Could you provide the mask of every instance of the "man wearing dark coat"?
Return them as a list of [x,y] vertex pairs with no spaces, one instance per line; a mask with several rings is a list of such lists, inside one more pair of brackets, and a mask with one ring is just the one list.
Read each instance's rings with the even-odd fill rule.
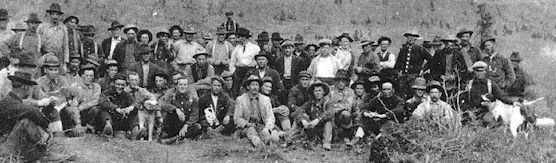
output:
[[[233,115],[234,103],[232,98],[226,93],[222,91],[224,80],[220,77],[211,77],[211,92],[203,95],[199,99],[199,105],[200,117],[199,117],[202,128],[208,132],[212,130],[215,132],[225,134],[232,134],[235,130],[235,126],[233,122]],[[208,123],[212,121],[207,120],[205,113],[207,108],[209,108],[213,110],[216,119],[210,123]]]
[[287,105],[291,110],[298,110],[305,102],[309,101],[312,95],[312,93],[309,89],[310,83],[312,76],[309,72],[305,71],[303,71],[299,73],[299,83],[290,89],[288,96]]
[[[284,85],[284,90],[288,91],[295,85],[298,80],[298,73],[309,68],[304,66],[311,61],[304,62],[307,61],[299,56],[294,55],[294,46],[293,42],[287,40],[282,43],[282,49],[284,50],[283,54],[274,61],[275,69],[279,74],[279,76],[282,80],[282,84]],[[275,80],[277,79],[272,79]]]
[[418,76],[422,73],[423,68],[423,64],[425,60],[430,60],[431,56],[426,49],[419,45],[415,43],[416,40],[420,35],[414,30],[407,32],[403,35],[407,38],[407,41],[400,50],[399,54],[394,67],[398,72],[400,79],[398,82],[399,89],[398,87],[397,93],[403,98],[411,96],[410,92],[406,92],[410,90],[409,86],[411,85],[410,82],[414,80]]
[[155,84],[153,80],[153,76],[157,74],[164,73],[165,73],[165,71],[157,65],[151,62],[150,59],[151,59],[153,50],[147,45],[143,45],[138,49],[138,53],[142,58],[142,62],[135,63],[132,70],[139,74],[140,80],[140,87],[146,88],[150,88],[154,87]]
[[132,69],[132,65],[138,61],[140,61],[140,57],[137,52],[138,51],[141,44],[137,41],[136,37],[138,30],[138,28],[133,25],[129,25],[124,28],[124,32],[127,36],[127,39],[117,44],[113,53],[113,59],[117,61],[123,69],[124,71]]
[[393,85],[391,82],[384,82],[381,87],[381,94],[373,99],[365,105],[361,107],[361,111],[363,115],[361,119],[362,123],[361,123],[364,130],[366,134],[374,133],[372,134],[378,135],[383,124],[384,124],[388,121],[401,122],[401,119],[404,114],[404,102],[402,98],[394,94]]
[[255,68],[250,70],[247,74],[249,76],[253,75],[258,77],[261,79],[265,77],[271,77],[273,81],[272,86],[273,84],[273,91],[271,91],[275,94],[282,91],[284,88],[279,72],[273,69],[268,66],[268,55],[259,54],[254,56],[255,61],[256,59],[257,65]]
[[128,85],[125,74],[116,74],[114,81],[114,86],[110,89],[103,92],[99,100],[99,107],[102,111],[101,112],[101,122],[104,126],[103,133],[105,135],[114,135],[114,131],[116,131],[116,137],[120,137],[118,131],[131,131],[133,120],[137,114],[137,108],[140,106],[130,94],[124,91],[124,88]]

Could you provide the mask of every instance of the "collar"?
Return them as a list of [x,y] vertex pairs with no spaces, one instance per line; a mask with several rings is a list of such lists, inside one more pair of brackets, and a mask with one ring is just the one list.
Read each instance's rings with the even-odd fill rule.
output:
[[111,37],[112,41],[121,41],[122,39],[122,37],[120,36],[116,36],[118,37]]

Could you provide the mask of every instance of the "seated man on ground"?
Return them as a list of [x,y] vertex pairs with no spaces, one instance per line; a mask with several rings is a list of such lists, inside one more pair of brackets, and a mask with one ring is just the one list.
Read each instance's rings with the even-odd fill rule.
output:
[[326,97],[330,93],[329,88],[327,84],[318,81],[311,85],[309,89],[312,93],[311,99],[304,104],[294,113],[295,121],[300,128],[300,131],[303,136],[305,136],[305,140],[307,140],[308,148],[312,149],[313,144],[312,140],[316,138],[321,138],[323,142],[323,148],[326,150],[331,150],[333,123],[334,113],[329,110],[329,102]]
[[[235,126],[232,119],[234,106],[234,102],[228,94],[222,91],[222,87],[224,82],[222,78],[218,77],[211,77],[211,92],[203,95],[199,99],[200,122],[204,131],[210,134],[219,133],[226,135],[232,134],[235,130]],[[211,115],[207,115],[208,112]]]
[[414,118],[438,121],[442,122],[442,124],[448,123],[455,119],[455,115],[454,111],[450,105],[440,99],[443,91],[443,87],[438,83],[431,83],[426,89],[429,96],[430,100],[424,102],[418,105],[413,114]]
[[114,81],[115,85],[111,89],[104,91],[101,95],[99,102],[99,107],[102,111],[101,112],[101,123],[103,123],[104,128],[102,133],[106,136],[114,135],[115,137],[122,138],[127,138],[126,132],[132,130],[132,124],[136,117],[137,113],[136,111],[137,105],[134,98],[128,93],[123,90],[128,85],[125,74],[116,74]]
[[146,89],[140,86],[141,80],[139,74],[131,71],[128,76],[128,86],[123,90],[127,93],[133,98],[136,104],[135,108],[137,111],[137,120],[133,121],[132,128],[132,140],[141,139],[143,137],[138,137],[140,132],[142,134],[149,132],[149,141],[152,140],[152,133],[155,121],[155,117],[156,111],[159,111],[160,109],[157,105],[157,99],[155,95],[151,93]]
[[380,134],[380,130],[383,124],[387,123],[389,121],[393,121],[399,123],[404,114],[405,114],[403,109],[404,103],[401,97],[394,94],[393,84],[388,81],[384,81],[381,86],[381,93],[363,106],[361,109],[362,114],[361,123],[364,132],[364,136],[369,136],[367,135],[373,134],[377,136]]
[[[101,86],[94,82],[96,74],[96,70],[93,64],[86,64],[79,72],[81,80],[79,82],[75,83],[70,86],[71,91],[75,94],[74,98],[68,100],[68,107],[64,109],[70,117],[71,121],[67,122],[62,122],[66,127],[73,128],[72,136],[80,136],[84,133],[84,129],[82,125],[86,125],[88,129],[90,129],[94,134],[95,129],[100,130],[100,126],[92,127],[95,126],[94,119],[97,115],[99,111],[97,108],[101,92]],[[71,124],[74,126],[68,125],[66,124]]]
[[411,117],[411,115],[417,107],[420,104],[427,101],[429,97],[425,94],[426,86],[426,81],[423,77],[419,77],[414,80],[414,81],[413,85],[411,87],[413,91],[413,97],[407,100],[406,99],[405,108],[406,114],[403,121],[407,118]]
[[184,77],[181,77],[177,79],[175,88],[169,89],[161,99],[161,107],[163,111],[166,115],[163,120],[162,138],[173,138],[182,139],[184,138],[195,139],[202,134],[201,126],[198,122],[199,118],[198,97],[196,96],[196,92],[192,92],[195,90],[191,88],[190,89],[188,79]]
[[350,80],[347,73],[341,74],[340,72],[337,76],[335,85],[331,86],[330,90],[329,101],[332,108],[331,108],[335,115],[334,118],[334,123],[336,130],[335,135],[337,135],[338,139],[342,139],[346,145],[351,146],[350,140],[353,136],[355,132],[354,131],[356,128],[353,121],[356,116],[352,109],[355,95],[353,90],[348,87]]

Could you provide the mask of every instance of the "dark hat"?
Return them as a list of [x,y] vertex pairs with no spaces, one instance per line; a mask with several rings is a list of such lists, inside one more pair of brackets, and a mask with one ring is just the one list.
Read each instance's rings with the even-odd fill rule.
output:
[[41,23],[43,22],[39,19],[37,14],[35,13],[30,13],[28,19],[24,22],[29,23],[34,23],[32,22],[37,23]]
[[85,35],[86,36],[94,36],[96,31],[95,27],[92,25],[85,25],[87,26],[82,26],[81,30],[81,34]]
[[486,43],[488,41],[496,42],[496,39],[493,37],[488,37],[486,38],[481,41],[481,45],[485,45],[483,44]]
[[226,16],[234,15],[234,13],[230,11],[226,12],[225,13]]
[[45,11],[48,13],[56,12],[61,14],[65,14],[61,11],[61,7],[60,4],[56,3],[53,3],[49,6],[51,7],[47,10]]
[[198,53],[194,55],[193,54],[193,58],[195,58],[195,59],[199,56],[203,55],[207,57],[208,58],[212,57],[211,56],[211,55],[205,52],[201,52],[199,53]]
[[266,76],[261,79],[261,83],[265,83],[268,82],[273,83],[273,79],[271,77],[267,76]]
[[304,49],[306,50],[304,51],[308,51],[309,47],[314,47],[316,52],[319,48],[317,45],[311,43],[311,44],[306,45]]
[[295,42],[293,43],[296,45],[300,44],[304,44],[304,40],[303,36],[302,36],[299,34],[297,34],[294,39]]
[[149,54],[147,53],[152,52],[155,50],[151,49],[151,47],[147,45],[141,45],[136,52],[136,54]]
[[335,78],[340,80],[349,79],[349,76],[347,71],[343,70],[339,70],[338,72],[337,70],[336,76]]
[[169,32],[165,31],[160,31],[156,33],[156,37],[159,38],[163,36],[170,37],[170,36]]
[[341,35],[336,38],[339,42],[342,38],[346,38],[351,42],[353,42],[353,40],[349,35],[348,33],[342,33]]
[[48,53],[43,56],[44,58],[44,65],[42,66],[46,66],[55,67],[60,66],[60,62],[58,58],[52,53]]
[[165,73],[158,73],[152,76],[154,77],[152,79],[154,82],[155,78],[156,77],[161,77],[166,80],[168,81],[170,79],[168,75]]
[[460,30],[456,35],[457,38],[461,38],[463,34],[470,33],[468,34],[473,35],[473,31],[471,30],[465,29],[467,28],[464,28],[460,29]]
[[245,28],[241,28],[241,27],[237,29],[236,33],[238,37],[246,37],[248,38],[252,36],[249,30]]
[[5,9],[0,9],[0,20],[5,20],[9,19],[8,11]]
[[183,34],[183,30],[182,27],[181,27],[178,25],[174,25],[170,27],[168,31],[169,31],[170,34],[172,34],[174,30],[178,30],[180,33],[181,36]]
[[23,84],[30,85],[37,85],[37,84],[32,78],[33,75],[29,72],[19,71],[17,71],[13,74],[15,75],[8,76],[8,79],[12,81],[13,82],[19,82]]
[[99,66],[101,65],[97,62],[98,60],[99,59],[95,56],[93,55],[89,55],[91,56],[87,56],[89,57],[85,59],[87,65],[87,63],[89,63],[94,65],[95,66]]
[[363,85],[365,90],[367,90],[368,84],[369,83],[365,80],[363,79],[359,79],[357,80],[352,84],[350,88],[354,90],[355,90],[356,86],[359,85]]
[[106,63],[107,67],[110,66],[118,66],[118,62],[115,60],[108,60]]
[[258,54],[254,56],[254,60],[256,60],[260,57],[264,57],[268,59],[268,56],[264,54],[266,53],[258,53]]
[[520,53],[518,52],[512,52],[512,53],[509,58],[511,61],[522,61],[523,59],[520,55]]
[[388,41],[391,45],[392,41],[389,37],[383,36],[379,38],[377,42],[379,44],[384,41]]
[[305,77],[310,79],[311,77],[312,79],[312,75],[307,71],[301,71],[298,76],[299,76],[299,78]]
[[249,76],[244,82],[243,85],[245,87],[254,81],[259,82],[257,83],[261,84],[261,81],[259,77],[254,75]]
[[68,16],[63,22],[64,24],[68,22],[72,19],[75,19],[76,20],[76,24],[79,24],[80,21],[78,17],[71,15],[73,16]]
[[134,30],[134,32],[138,33],[139,29],[133,24],[129,24],[125,26],[123,30],[124,33],[126,33],[130,30]]
[[315,81],[309,88],[310,92],[314,92],[314,88],[317,87],[323,87],[325,93],[324,96],[327,96],[329,94],[330,90],[329,86],[325,83],[319,80]]
[[186,34],[196,34],[197,32],[194,28],[190,26],[186,26],[183,30],[183,33]]
[[109,28],[107,29],[110,30],[114,30],[118,29],[118,30],[124,27],[125,26],[121,24],[117,21],[112,21],[112,22]]
[[406,37],[411,36],[416,37],[420,37],[420,36],[417,30],[415,29],[411,29],[409,30],[405,33],[404,34],[403,36]]
[[27,26],[26,24],[22,23],[17,23],[11,30],[17,33],[18,32],[22,31],[26,31],[28,27]]
[[225,30],[227,29],[223,27],[218,27],[216,31],[216,35],[224,35],[228,33],[229,32]]
[[444,89],[440,83],[441,82],[435,81],[431,81],[427,87],[426,88],[426,92],[430,92],[430,90],[432,90],[434,88],[438,89],[440,93],[441,92],[442,93]]
[[273,41],[282,41],[283,39],[280,34],[281,33],[275,32],[273,34],[272,32],[271,39]]
[[424,78],[420,77],[416,78],[413,82],[413,86],[412,84],[411,88],[416,89],[420,89],[422,90],[427,88],[426,84],[426,80]]
[[220,77],[225,78],[234,76],[233,75],[233,73],[229,71],[223,71],[220,75]]
[[270,39],[268,33],[269,32],[264,31],[262,32],[258,35],[256,40],[254,41],[268,41],[266,42],[270,41]]
[[148,35],[149,41],[148,40],[149,44],[153,39],[153,36],[151,32],[147,30],[140,30],[137,34],[138,39],[139,37],[140,39],[141,35],[146,34]]

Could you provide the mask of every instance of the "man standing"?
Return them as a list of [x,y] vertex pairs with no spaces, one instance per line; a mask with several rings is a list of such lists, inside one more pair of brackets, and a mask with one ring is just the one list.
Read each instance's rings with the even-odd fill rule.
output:
[[208,43],[206,47],[206,52],[210,55],[212,56],[212,62],[211,62],[215,69],[215,74],[221,74],[223,71],[228,69],[229,62],[231,54],[234,49],[234,46],[229,42],[225,40],[226,33],[227,33],[225,29],[223,28],[218,28],[216,32],[217,37],[216,40],[214,40]]
[[201,126],[198,122],[199,116],[198,98],[194,89],[190,88],[189,84],[188,79],[184,77],[179,77],[177,81],[175,88],[168,90],[161,100],[161,107],[167,114],[163,121],[163,132],[169,137],[187,138],[194,139],[202,133]]
[[[305,60],[299,56],[294,55],[294,43],[288,40],[287,40],[282,43],[282,49],[284,50],[283,54],[274,61],[275,68],[278,72],[285,90],[289,92],[289,89],[295,85],[298,79],[297,74],[307,68],[303,68],[303,65],[306,64],[309,66],[310,62],[305,62]],[[272,79],[275,80],[277,79]]]
[[196,54],[192,57],[196,59],[196,63],[195,63],[191,66],[186,68],[185,71],[186,75],[187,75],[190,82],[193,83],[215,76],[214,67],[210,64],[208,62],[208,58],[211,56],[208,54],[203,52],[201,53]]
[[98,56],[103,56],[102,54],[98,54],[102,52],[97,44],[94,40],[95,32],[95,27],[91,25],[88,25],[81,28],[81,32],[82,36],[78,46],[80,54],[83,59],[83,60],[92,59],[94,58],[95,62],[99,62],[96,60],[100,57]]
[[170,36],[168,32],[164,31],[161,31],[155,34],[158,40],[150,47],[154,50],[154,55],[152,58],[153,62],[164,70],[166,74],[170,74],[172,72],[172,68],[170,64],[174,59],[174,56],[171,54],[170,49],[169,40]]
[[302,61],[299,66],[301,69],[302,70],[306,70],[309,66],[311,59],[312,59],[310,55],[306,52],[304,48],[305,43],[303,38],[304,37],[299,34],[297,34],[294,39],[295,42],[294,43],[295,49],[292,54],[302,59],[300,60]]
[[363,52],[359,57],[357,61],[357,65],[355,69],[355,74],[360,78],[366,78],[370,77],[370,75],[378,74],[381,68],[379,64],[379,60],[378,56],[373,54],[375,52],[371,49],[371,45],[375,42],[370,40],[369,36],[364,36],[361,38],[361,42],[360,46],[362,47],[363,51]]
[[68,37],[68,49],[70,54],[73,53],[78,53],[80,52],[79,49],[81,37],[79,32],[78,31],[77,27],[78,29],[79,19],[75,16],[69,16],[62,22],[66,25],[68,32],[67,31]]
[[113,21],[108,29],[109,32],[110,30],[110,37],[103,40],[101,44],[103,51],[104,56],[98,56],[102,59],[100,60],[106,63],[107,60],[112,60],[114,55],[114,52],[116,48],[116,45],[122,41],[124,39],[120,36],[121,30],[124,26],[117,21]]
[[178,41],[174,44],[173,45],[171,49],[175,57],[175,59],[173,63],[172,64],[175,70],[183,72],[187,68],[191,66],[195,61],[193,57],[196,54],[205,52],[205,50],[201,45],[194,41],[194,36],[197,32],[191,27],[187,27],[183,32],[184,38],[186,39]]
[[37,33],[45,37],[45,45],[44,50],[48,53],[53,53],[57,58],[61,60],[61,67],[62,67],[61,71],[64,72],[66,71],[66,63],[69,63],[69,50],[68,29],[61,21],[63,13],[59,4],[55,3],[50,5],[50,9],[46,10],[48,18],[50,18],[48,22],[41,24],[37,29]]
[[520,65],[520,62],[524,59],[520,56],[519,52],[513,52],[510,56],[510,61],[511,59],[512,66],[516,75],[516,79],[514,83],[508,87],[506,91],[510,97],[515,97],[523,99],[525,96],[525,91],[526,87],[530,85],[532,80],[531,79],[528,74],[524,71]]
[[158,66],[150,62],[150,60],[152,56],[153,50],[147,45],[141,45],[137,51],[138,55],[142,57],[141,62],[137,63],[134,63],[132,71],[137,72],[140,78],[139,86],[145,88],[150,88],[154,86],[154,81],[152,81],[153,77],[152,76],[156,74],[163,73],[165,72]]
[[7,10],[2,8],[1,10],[0,8],[0,43],[4,43],[5,42],[11,37],[15,34],[12,30],[7,29],[7,27],[9,20],[9,15]]
[[460,40],[459,47],[465,60],[465,64],[468,69],[469,72],[473,72],[472,71],[471,67],[473,63],[482,59],[480,50],[477,48],[472,46],[470,42],[471,36],[473,35],[473,31],[462,28],[456,35]]
[[252,43],[248,40],[251,36],[250,30],[243,28],[239,28],[236,33],[239,38],[239,43],[234,49],[232,53],[229,70],[234,74],[234,81],[235,85],[234,87],[234,91],[239,91],[241,85],[240,83],[245,79],[248,74],[248,71],[254,68],[256,64],[254,56],[260,53],[260,48],[256,45]]
[[248,74],[249,76],[253,75],[258,77],[261,79],[265,77],[269,77],[272,78],[273,82],[273,84],[272,82],[273,88],[272,93],[276,94],[280,94],[284,88],[280,75],[277,71],[269,67],[268,66],[268,58],[266,55],[258,54],[253,58],[255,59],[257,63],[257,67],[249,71]]
[[95,126],[94,121],[99,112],[97,108],[101,92],[101,88],[98,84],[93,82],[95,78],[96,72],[96,67],[92,64],[86,64],[79,72],[83,80],[81,82],[72,84],[70,87],[76,96],[68,101],[69,102],[68,107],[64,110],[69,113],[72,121],[70,124],[75,124],[71,128],[77,129],[74,136],[80,136],[84,133],[79,129],[84,127],[81,125],[86,125],[88,129],[95,130],[100,130],[102,126]]
[[505,90],[514,82],[516,78],[514,70],[509,60],[503,55],[498,53],[495,48],[495,44],[496,40],[493,38],[488,38],[482,42],[481,46],[483,50],[486,54],[484,54],[482,59],[488,66],[487,72],[488,78],[499,85],[501,89]]
[[226,22],[221,25],[221,26],[225,28],[226,31],[231,32],[236,32],[239,28],[239,24],[233,20],[232,20],[234,13],[230,11],[226,12],[225,11],[226,20],[227,18]]
[[447,38],[442,38],[441,40],[445,46],[444,48],[440,50],[435,52],[434,56],[425,64],[424,69],[425,71],[430,69],[430,73],[433,80],[441,82],[446,82],[447,91],[451,91],[457,88],[458,79],[462,80],[463,78],[468,76],[468,68],[465,62],[465,58],[460,51],[456,48],[457,38],[452,35],[448,35]]
[[340,67],[340,63],[336,57],[332,55],[332,51],[331,47],[332,41],[328,39],[322,39],[318,41],[320,47],[318,56],[313,59],[307,71],[312,75],[314,81],[319,80],[328,84],[334,84],[334,79]]
[[[215,133],[230,134],[235,131],[235,126],[232,120],[234,105],[233,99],[226,93],[222,91],[224,80],[220,77],[211,77],[211,92],[203,95],[199,98],[199,102],[200,122],[203,128],[208,133],[212,132]],[[211,117],[204,114],[208,112],[213,114],[215,119],[207,119],[207,117]]]
[[45,45],[45,40],[44,36],[37,34],[37,28],[41,22],[36,13],[31,13],[26,21],[25,21],[28,27],[26,31],[15,35],[8,39],[6,43],[11,49],[19,49],[32,55],[33,58],[38,58],[42,56],[41,50]]
[[348,33],[343,33],[343,34],[337,37],[336,40],[338,40],[340,44],[340,46],[336,51],[335,56],[338,60],[340,62],[340,66],[338,71],[346,72],[346,73],[351,75],[353,71],[354,61],[355,59],[351,49],[349,43],[353,42],[353,40],[349,35]]
[[272,140],[271,132],[274,128],[275,124],[275,119],[271,104],[270,98],[259,93],[261,81],[257,76],[251,76],[245,80],[244,86],[249,91],[238,97],[236,101],[233,119],[237,127],[240,131],[241,135],[246,136],[255,147],[260,148],[265,146],[268,142]]
[[132,70],[134,64],[141,59],[137,52],[139,50],[140,44],[136,39],[136,35],[138,31],[138,28],[133,25],[127,25],[123,30],[127,37],[127,39],[117,44],[115,49],[114,52],[113,59],[117,61],[120,65],[124,72],[130,70]]
[[389,51],[389,46],[390,46],[392,42],[390,38],[382,36],[377,41],[380,46],[380,49],[375,52],[379,59],[380,68],[383,69],[390,68],[394,68],[396,61],[396,56],[390,52]]
[[405,98],[412,95],[409,91],[410,82],[422,74],[424,60],[430,61],[431,55],[421,46],[416,44],[416,40],[420,36],[416,30],[410,30],[403,35],[407,38],[407,41],[400,50],[399,54],[394,67],[397,71],[400,78],[398,82],[399,87],[397,91],[401,98]]

